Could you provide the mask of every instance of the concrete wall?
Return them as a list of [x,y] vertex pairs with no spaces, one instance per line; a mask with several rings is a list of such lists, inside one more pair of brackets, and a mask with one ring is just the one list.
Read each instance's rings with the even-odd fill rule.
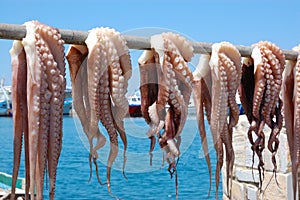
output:
[[[268,199],[272,200],[281,199],[293,199],[292,176],[290,154],[285,129],[283,128],[279,136],[279,140],[280,142],[276,157],[277,165],[277,180],[279,184],[277,185],[275,178],[273,175],[273,165],[271,159],[271,154],[267,148],[268,139],[271,131],[266,125],[264,132],[266,136],[265,141],[265,149],[263,152],[264,167],[265,167],[264,179],[261,187],[262,191],[259,191],[259,176],[257,168],[258,158],[255,154],[254,164],[252,170],[252,157],[253,153],[251,149],[251,145],[248,140],[247,133],[249,127],[249,123],[245,115],[241,115],[238,124],[233,131],[233,144],[235,155],[235,159],[233,173],[231,199],[235,199],[239,200],[244,199],[254,200],[259,199]],[[225,159],[222,171],[223,187],[223,200],[228,199],[227,195],[228,195],[226,187],[226,172]]]

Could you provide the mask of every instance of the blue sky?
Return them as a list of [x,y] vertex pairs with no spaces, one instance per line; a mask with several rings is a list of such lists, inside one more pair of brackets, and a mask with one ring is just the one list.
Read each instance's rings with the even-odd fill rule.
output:
[[[284,49],[290,49],[300,43],[300,0],[288,1],[268,1],[259,0],[246,1],[230,0],[217,1],[201,0],[197,1],[185,0],[161,1],[157,0],[145,1],[107,1],[87,0],[83,1],[69,0],[64,1],[54,0],[43,1],[33,0],[11,0],[1,2],[0,13],[0,23],[21,24],[27,21],[35,19],[41,22],[58,28],[82,30],[86,31],[95,27],[102,26],[109,26],[121,32],[148,27],[157,27],[174,30],[185,35],[194,40],[204,42],[213,42],[228,41],[234,44],[245,45],[250,45],[261,40],[268,40],[275,43]],[[0,78],[6,77],[6,84],[11,84],[11,71],[9,50],[13,41],[0,39]],[[137,60],[132,60],[133,67],[137,66]],[[135,51],[136,55],[141,52]]]

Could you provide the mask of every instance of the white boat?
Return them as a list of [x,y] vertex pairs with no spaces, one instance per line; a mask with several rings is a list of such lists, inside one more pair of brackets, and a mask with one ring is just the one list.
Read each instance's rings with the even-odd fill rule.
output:
[[[0,83],[0,116],[11,116],[12,114],[12,99],[11,94],[12,96],[11,87],[12,86],[3,86],[4,83],[4,79],[2,79]],[[63,114],[65,115],[69,115],[72,109],[72,91],[71,87],[67,87],[65,91],[64,105],[63,110]]]
[[11,103],[11,87],[9,86],[4,86],[4,79],[1,79],[0,86],[0,116],[6,116],[11,115],[12,104]]
[[[10,199],[11,187],[12,180],[12,176],[3,172],[0,172],[0,199]],[[22,200],[25,196],[25,179],[23,178],[19,178],[18,176],[16,183],[16,198],[20,196]]]
[[9,103],[8,105],[6,100],[2,100],[1,102],[0,100],[0,116],[8,116],[11,114],[11,110],[12,109],[8,108]]
[[129,105],[136,106],[137,106],[141,105],[141,101],[140,96],[134,95],[133,96],[129,96],[128,99]]
[[132,117],[140,117],[142,116],[141,111],[141,99],[140,94],[136,92],[135,94],[127,97],[129,105],[129,115]]
[[64,101],[63,114],[66,115],[70,115],[72,111],[72,89],[71,87],[67,87],[65,90],[65,96]]
[[[140,91],[138,90],[136,90],[133,95],[127,97],[129,104],[129,113],[131,117],[140,117],[142,116],[141,109],[141,98]],[[194,102],[192,98],[192,96],[189,102],[188,109],[189,116],[190,115],[192,116],[197,114],[196,113]],[[168,103],[166,106],[166,110],[167,109],[170,107]]]

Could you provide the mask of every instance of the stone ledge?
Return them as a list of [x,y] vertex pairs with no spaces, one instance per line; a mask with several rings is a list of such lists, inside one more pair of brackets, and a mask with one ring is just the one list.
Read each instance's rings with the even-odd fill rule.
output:
[[260,196],[264,199],[268,199],[272,200],[279,199],[277,200],[286,199],[293,199],[293,195],[292,178],[292,173],[290,172],[285,174],[277,173],[277,181],[279,184],[278,186],[275,179],[275,177],[272,172],[265,172],[265,178],[262,185],[263,192]]
[[251,169],[244,168],[240,167],[236,167],[235,170],[235,177],[238,181],[250,183],[258,183],[259,181],[259,175],[258,170],[254,169],[253,170]]
[[[243,183],[239,183],[238,181],[234,180],[232,180],[231,197],[230,199],[233,200],[238,200],[245,199],[247,194],[246,195],[246,191]],[[224,184],[223,185],[223,200],[225,200],[229,199],[227,192],[227,188],[226,190],[226,193],[224,193],[225,188],[226,188],[226,184],[225,183],[225,187]]]
[[[265,172],[265,177],[262,184],[262,191],[260,192],[258,188],[254,185],[249,183],[244,182],[240,182],[236,180],[232,180],[231,199],[241,200],[245,199],[250,200],[259,200],[257,199],[272,200],[293,199],[292,176],[292,172],[284,174],[278,173],[277,176],[277,180],[280,185],[278,186],[272,172]],[[226,184],[226,179],[222,176],[223,186],[223,199],[229,199],[228,196]],[[296,198],[298,200],[298,194]]]
[[245,184],[245,186],[247,189],[247,200],[257,200],[259,195],[259,192],[257,187],[253,185],[249,184]]
[[[273,169],[272,156],[267,147],[269,137],[271,130],[266,125],[264,129],[265,137],[265,149],[263,152],[263,157],[265,165],[264,179],[262,185],[262,191],[259,191],[258,187],[259,179],[259,174],[257,169],[258,157],[254,155],[254,166],[252,163],[252,158],[253,154],[247,134],[249,126],[246,116],[240,116],[239,123],[233,130],[233,146],[235,154],[235,160],[233,168],[233,177],[231,191],[231,199],[247,199],[251,200],[266,199],[274,200],[293,199],[292,177],[291,170],[291,164],[289,148],[287,138],[286,131],[283,127],[279,136],[279,148],[276,155],[277,167],[277,179],[281,186],[276,185],[275,177],[271,178],[273,175]],[[226,181],[226,167],[224,164],[222,169],[223,193],[223,200],[228,199],[228,195]],[[224,154],[224,160],[226,159],[225,152]],[[254,139],[256,139],[254,135]]]

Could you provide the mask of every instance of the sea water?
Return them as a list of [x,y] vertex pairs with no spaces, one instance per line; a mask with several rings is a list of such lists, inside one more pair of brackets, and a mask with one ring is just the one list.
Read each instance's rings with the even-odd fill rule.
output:
[[[119,139],[119,154],[112,168],[111,177],[111,189],[114,197],[108,193],[106,185],[101,186],[97,180],[94,165],[91,181],[88,182],[90,170],[88,158],[89,154],[88,147],[88,142],[77,117],[73,117],[65,116],[63,120],[63,142],[61,154],[57,171],[57,177],[55,199],[113,199],[116,197],[122,199],[176,199],[175,186],[175,177],[171,178],[168,169],[168,164],[163,161],[163,154],[157,143],[153,153],[152,165],[150,166],[149,146],[150,141],[146,135],[148,127],[143,118],[125,118],[125,127],[128,139],[127,160],[125,171],[127,179],[125,179],[122,173],[123,159],[123,148],[122,141]],[[181,154],[177,166],[179,199],[206,199],[209,191],[209,175],[204,153],[203,151],[195,117],[188,117],[182,133],[182,140],[180,150]],[[12,174],[13,162],[13,125],[12,118],[6,117],[0,117],[0,171],[5,173]],[[101,132],[107,137],[106,145],[102,149],[98,151],[99,155],[98,163],[99,167],[99,174],[103,183],[106,179],[106,165],[109,149],[109,142],[107,134],[104,128],[99,124]],[[212,166],[212,171],[215,172],[216,160],[216,156],[209,130],[209,128],[206,128],[209,142],[209,150]],[[19,177],[24,177],[24,150],[22,150],[21,166],[19,172]],[[215,185],[215,174],[212,178],[213,183],[211,193],[209,199],[215,199],[216,192]],[[50,184],[45,183],[44,197],[48,200],[48,185]],[[222,184],[220,180],[218,196],[222,199]]]

